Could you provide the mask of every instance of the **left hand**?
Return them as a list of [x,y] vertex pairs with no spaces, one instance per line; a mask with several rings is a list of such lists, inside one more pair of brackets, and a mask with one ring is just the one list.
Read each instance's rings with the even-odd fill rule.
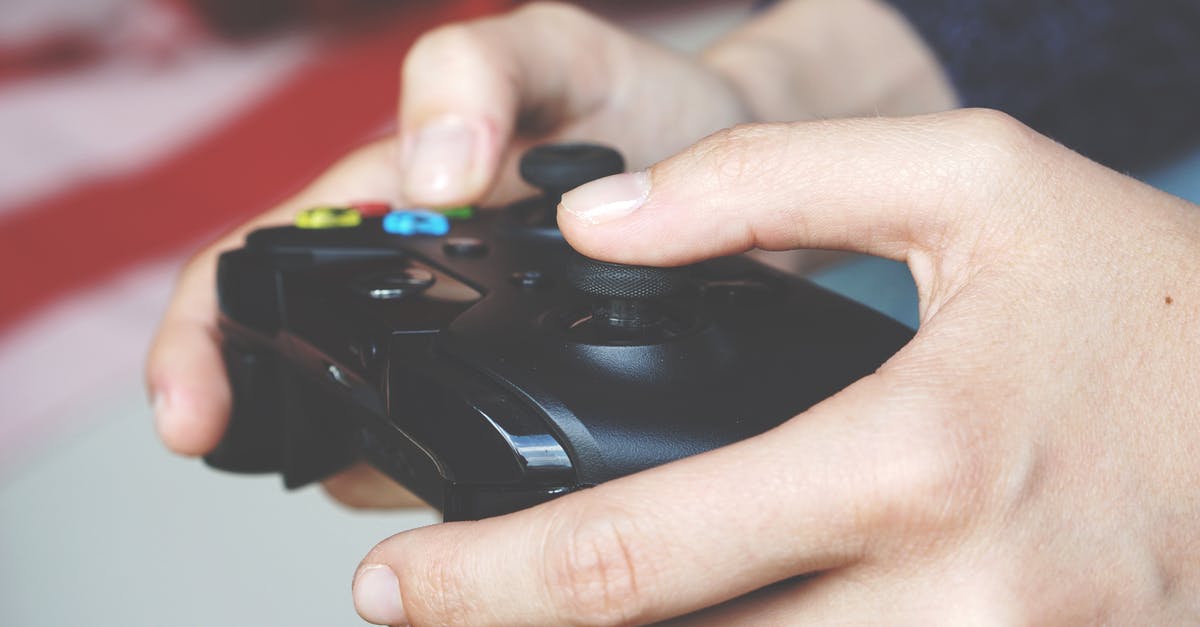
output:
[[719,133],[644,173],[617,175],[564,195],[559,224],[574,246],[586,254],[617,262],[672,265],[758,248],[838,247],[907,261],[919,286],[922,325],[915,339],[876,373],[761,436],[495,519],[422,528],[393,536],[371,551],[356,574],[354,600],[364,619],[384,624],[634,624],[680,617],[716,624],[1183,624],[1200,618],[1200,209],[1084,159],[1000,114],[970,111],[903,119],[874,119],[743,127]]

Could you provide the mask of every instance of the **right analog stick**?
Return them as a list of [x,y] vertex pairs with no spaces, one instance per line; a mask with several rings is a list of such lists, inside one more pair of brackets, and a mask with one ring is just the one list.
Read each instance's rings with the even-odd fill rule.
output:
[[600,261],[575,254],[568,269],[568,280],[575,289],[597,297],[633,300],[640,300],[667,297],[678,293],[686,287],[688,276],[687,269],[625,265]]
[[661,305],[660,300],[682,293],[690,283],[687,268],[666,268],[624,265],[599,261],[575,254],[567,270],[568,283],[577,290],[592,297],[593,303],[587,323],[594,333],[628,335],[657,329],[673,335],[674,317]]

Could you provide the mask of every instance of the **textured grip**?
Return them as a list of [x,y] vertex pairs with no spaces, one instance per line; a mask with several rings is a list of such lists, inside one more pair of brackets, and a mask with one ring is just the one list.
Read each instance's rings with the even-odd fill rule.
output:
[[576,254],[568,270],[568,281],[578,290],[591,295],[603,297],[640,300],[665,297],[682,291],[687,285],[689,274],[687,268],[664,268],[615,264],[595,260]]

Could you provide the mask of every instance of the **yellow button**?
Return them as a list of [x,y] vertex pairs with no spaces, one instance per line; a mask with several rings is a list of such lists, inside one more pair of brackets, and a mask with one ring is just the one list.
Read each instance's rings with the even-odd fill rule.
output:
[[296,217],[295,223],[296,227],[304,229],[322,229],[355,227],[361,224],[362,220],[361,214],[355,209],[344,207],[316,207],[301,211]]

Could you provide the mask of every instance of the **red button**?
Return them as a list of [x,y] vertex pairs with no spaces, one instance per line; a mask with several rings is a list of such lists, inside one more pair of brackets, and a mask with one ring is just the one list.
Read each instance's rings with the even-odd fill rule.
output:
[[390,203],[379,201],[366,201],[362,202],[351,203],[350,207],[356,209],[359,213],[365,217],[380,217],[385,215],[391,211],[392,207]]

